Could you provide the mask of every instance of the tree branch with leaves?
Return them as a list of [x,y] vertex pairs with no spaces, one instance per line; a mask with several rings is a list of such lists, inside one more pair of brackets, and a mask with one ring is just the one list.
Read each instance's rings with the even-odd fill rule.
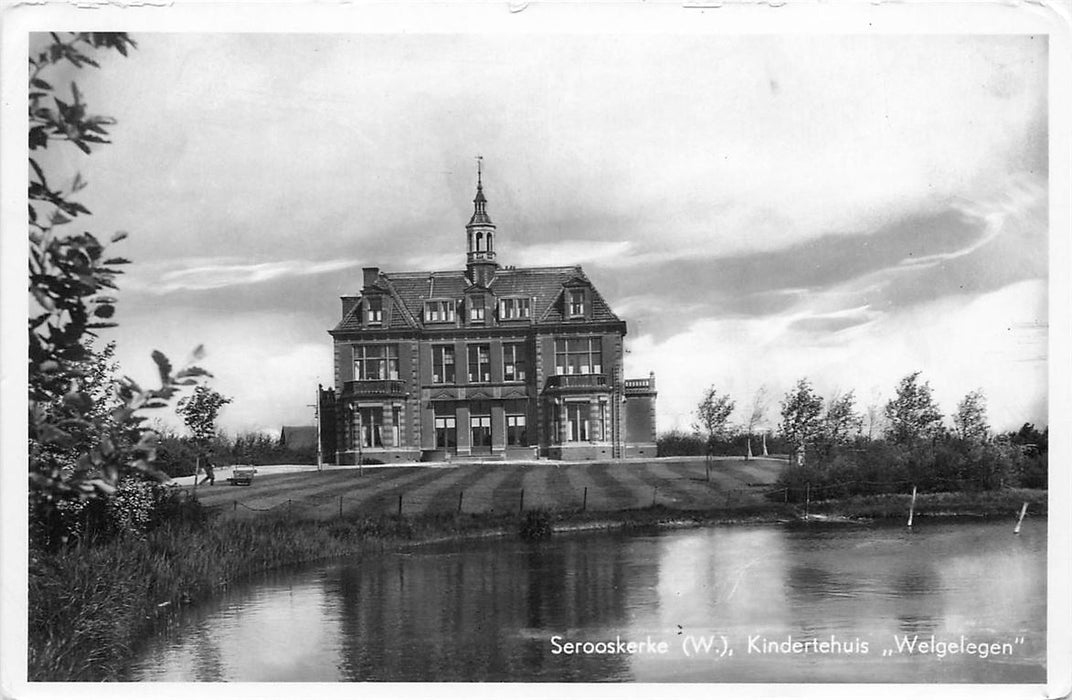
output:
[[[107,130],[116,120],[90,113],[84,96],[74,81],[70,85],[70,95],[61,95],[50,75],[65,68],[100,67],[95,53],[112,49],[125,56],[136,43],[124,33],[50,33],[39,51],[35,49],[29,59],[29,131],[28,224],[29,250],[28,385],[30,524],[31,544],[53,549],[66,541],[61,510],[63,502],[109,497],[122,477],[135,473],[160,480],[167,477],[152,467],[157,436],[146,428],[140,410],[164,407],[181,387],[194,383],[206,372],[192,365],[175,372],[163,353],[152,353],[160,378],[159,388],[144,388],[128,377],[112,378],[104,400],[101,393],[100,363],[111,357],[95,354],[91,341],[99,330],[114,326],[116,279],[127,259],[110,255],[105,244],[89,231],[66,232],[89,209],[74,198],[87,184],[78,172],[67,186],[56,185],[59,176],[47,174],[40,153],[58,144],[67,143],[90,155],[97,146],[109,143]],[[118,243],[126,234],[111,235],[111,243]]]

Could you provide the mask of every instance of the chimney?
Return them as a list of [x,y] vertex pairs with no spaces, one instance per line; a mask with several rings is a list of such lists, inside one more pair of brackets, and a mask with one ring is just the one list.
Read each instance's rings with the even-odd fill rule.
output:
[[379,267],[365,267],[363,270],[363,287],[368,287],[375,283],[379,275]]

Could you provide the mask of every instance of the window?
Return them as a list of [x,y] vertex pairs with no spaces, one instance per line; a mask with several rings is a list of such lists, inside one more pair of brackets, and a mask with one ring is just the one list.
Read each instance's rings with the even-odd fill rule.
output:
[[468,381],[472,383],[490,382],[490,346],[486,345],[472,345],[468,347]]
[[432,347],[433,368],[432,383],[446,383],[450,384],[455,382],[455,350],[453,346],[447,345],[437,345]]
[[568,313],[570,317],[584,316],[585,310],[585,303],[586,291],[582,289],[575,289],[573,290],[568,290]]
[[507,343],[503,345],[503,381],[510,382],[520,382],[526,380],[526,360],[525,345],[522,343]]
[[435,416],[436,447],[440,449],[451,449],[457,447],[457,441],[456,420],[454,416]]
[[372,380],[399,379],[398,353],[397,347],[392,345],[375,345],[373,346],[355,346],[354,351],[355,374],[357,380]]
[[518,297],[516,298],[505,298],[500,301],[500,319],[507,320],[527,319],[531,317],[530,305],[530,298]]
[[587,402],[566,402],[567,426],[567,437],[568,441],[572,442],[589,441],[589,406]]
[[474,450],[482,448],[491,448],[491,419],[489,415],[471,415],[470,420],[472,439],[471,446]]
[[357,433],[362,447],[383,447],[381,431],[383,416],[383,409],[379,407],[363,407],[358,409],[355,416],[357,423]]
[[601,357],[601,339],[597,337],[583,337],[579,338],[556,338],[555,343],[555,362],[556,374],[599,374],[603,372]]
[[368,297],[366,306],[367,310],[366,322],[370,325],[382,324],[383,320],[383,302],[382,297]]
[[507,444],[515,446],[523,446],[527,445],[526,426],[526,417],[523,415],[506,415],[507,435]]
[[455,302],[452,300],[425,301],[425,322],[432,323],[453,322],[455,319]]
[[469,317],[471,322],[483,322],[485,319],[485,308],[483,296],[474,296],[469,298]]

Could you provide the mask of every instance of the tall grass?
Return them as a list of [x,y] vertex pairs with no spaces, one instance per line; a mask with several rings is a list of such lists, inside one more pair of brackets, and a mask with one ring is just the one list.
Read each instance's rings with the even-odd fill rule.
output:
[[29,679],[36,681],[113,680],[121,678],[134,646],[179,607],[204,600],[249,575],[274,568],[321,559],[381,550],[383,546],[483,531],[516,531],[517,515],[483,516],[460,514],[440,514],[409,518],[385,516],[334,521],[290,520],[284,515],[270,515],[252,521],[230,520],[202,526],[192,523],[164,525],[141,536],[125,535],[96,544],[80,543],[53,553],[32,552],[29,573]]

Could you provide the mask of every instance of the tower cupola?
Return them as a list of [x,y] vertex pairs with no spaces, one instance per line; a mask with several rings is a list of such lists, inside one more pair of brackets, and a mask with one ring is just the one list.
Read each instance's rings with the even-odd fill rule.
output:
[[482,185],[482,157],[477,156],[478,178],[476,195],[473,201],[474,211],[470,220],[466,226],[467,236],[467,270],[470,280],[475,284],[486,286],[494,276],[497,269],[494,241],[496,228],[487,213],[487,201],[484,195]]

